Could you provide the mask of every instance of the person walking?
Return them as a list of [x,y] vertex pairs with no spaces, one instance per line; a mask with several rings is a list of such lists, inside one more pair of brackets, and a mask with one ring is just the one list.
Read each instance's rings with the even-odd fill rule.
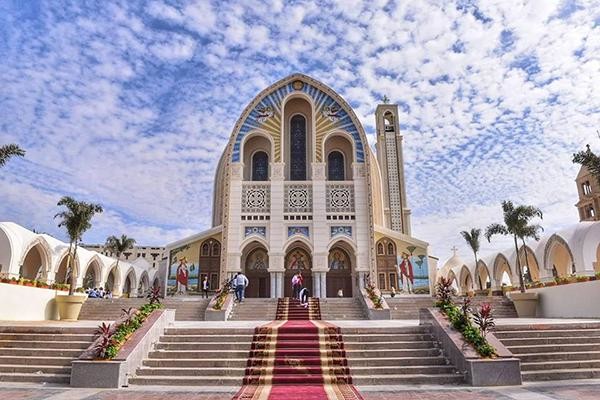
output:
[[209,277],[205,276],[202,283],[202,287],[204,294],[205,298],[206,298],[210,297],[208,295],[209,287],[208,278]]
[[248,286],[249,282],[247,278],[242,272],[236,274],[235,282],[236,286],[236,297],[239,302],[243,302],[244,299],[245,289]]
[[299,283],[299,278],[297,273],[293,275],[291,282],[293,293],[292,295],[294,299],[298,298],[299,290],[300,290]]
[[309,294],[308,289],[305,287],[304,287],[300,290],[299,295],[301,304],[304,308],[308,308],[308,303]]
[[297,298],[300,300],[300,293],[301,289],[304,287],[304,277],[303,277],[301,272],[299,272],[298,275],[298,294]]

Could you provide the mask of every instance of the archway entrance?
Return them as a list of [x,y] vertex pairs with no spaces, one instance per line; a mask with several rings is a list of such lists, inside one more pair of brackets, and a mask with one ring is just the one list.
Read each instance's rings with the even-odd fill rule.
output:
[[573,260],[570,249],[564,240],[558,239],[553,239],[549,249],[546,264],[549,265],[555,277],[564,277],[569,275],[575,273]]
[[312,274],[312,259],[309,253],[302,247],[293,247],[288,252],[285,258],[284,290],[284,297],[293,297],[293,290],[291,284],[292,278],[296,273],[300,272],[304,279],[304,287],[306,287],[311,295],[313,295]]
[[199,280],[198,291],[202,291],[202,283],[205,277],[208,277],[209,289],[211,291],[215,291],[219,289],[220,285],[219,279],[220,269],[220,262],[221,246],[218,240],[211,238],[202,243],[200,248],[199,263],[200,273]]
[[105,286],[105,289],[111,292],[111,293],[115,293],[119,283],[118,270],[116,266],[110,271],[110,272],[107,278]]
[[463,266],[461,270],[460,279],[460,286],[461,294],[466,295],[471,291],[473,290],[473,283],[470,271],[468,269],[466,266]]
[[136,288],[135,283],[135,276],[133,270],[128,273],[128,274],[125,280],[122,293],[123,297],[132,297]]
[[99,275],[99,271],[101,271],[101,267],[98,264],[96,260],[93,260],[88,266],[85,273],[83,281],[83,288],[93,288],[99,286],[99,279],[97,278]]
[[22,272],[21,274],[24,279],[35,280],[41,279],[45,276],[45,272],[47,268],[45,264],[43,256],[44,254],[40,247],[42,247],[38,244],[37,244],[29,250],[23,262],[22,267]]
[[64,284],[68,283],[69,277],[68,269],[67,265],[69,257],[69,255],[65,254],[62,259],[60,263],[54,279],[54,283]]
[[489,274],[487,269],[483,262],[479,260],[476,270],[475,275],[475,279],[477,283],[477,290],[483,290],[491,288],[491,282]]
[[249,282],[244,295],[249,298],[266,298],[270,297],[270,275],[268,271],[269,261],[266,249],[261,244],[255,243],[246,255],[244,266],[245,274]]
[[352,278],[352,264],[351,259],[347,251],[338,246],[336,246],[330,250],[328,258],[328,264],[329,270],[326,275],[326,292],[327,297],[339,297],[338,293],[342,293],[342,297],[353,297]]

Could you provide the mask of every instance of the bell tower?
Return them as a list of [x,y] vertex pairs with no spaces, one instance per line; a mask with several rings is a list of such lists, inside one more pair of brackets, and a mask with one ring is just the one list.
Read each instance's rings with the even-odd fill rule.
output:
[[407,205],[405,185],[403,154],[402,142],[403,138],[399,131],[398,113],[398,106],[394,104],[381,104],[376,107],[377,157],[381,172],[383,184],[383,199],[385,227],[407,235],[411,236],[410,211]]

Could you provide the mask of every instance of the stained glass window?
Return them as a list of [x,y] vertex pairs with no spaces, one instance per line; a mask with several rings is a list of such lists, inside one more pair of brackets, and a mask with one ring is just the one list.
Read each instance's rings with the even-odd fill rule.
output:
[[264,181],[268,180],[268,156],[264,151],[259,151],[254,154],[252,158],[252,181]]
[[389,255],[393,255],[395,254],[395,250],[393,245],[392,243],[388,243],[388,253]]
[[291,118],[290,127],[290,180],[306,180],[306,121],[304,117],[300,115],[296,115]]
[[345,180],[344,158],[342,153],[338,151],[331,151],[328,156],[328,174],[329,180],[340,181]]

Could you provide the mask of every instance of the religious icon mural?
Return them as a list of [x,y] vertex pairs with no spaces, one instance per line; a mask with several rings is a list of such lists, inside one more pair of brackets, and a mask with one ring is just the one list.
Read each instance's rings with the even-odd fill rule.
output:
[[292,252],[288,257],[288,261],[286,265],[286,269],[294,271],[302,271],[310,269],[310,265],[308,261],[308,257],[303,250],[297,249]]
[[328,265],[330,270],[345,270],[349,269],[350,265],[347,254],[343,250],[339,249],[335,249],[330,252]]
[[257,249],[250,254],[247,261],[247,268],[250,270],[268,270],[267,254],[265,250],[261,249]]
[[198,258],[200,249],[199,242],[173,249],[170,253],[170,261],[168,278],[167,283],[167,293],[171,295],[177,294],[184,295],[190,292],[199,290],[199,277],[200,267]]
[[415,255],[414,252],[417,248],[413,246],[408,246],[407,251],[403,251],[398,257],[399,282],[400,288],[405,292],[422,294],[429,293],[429,269],[426,255]]

